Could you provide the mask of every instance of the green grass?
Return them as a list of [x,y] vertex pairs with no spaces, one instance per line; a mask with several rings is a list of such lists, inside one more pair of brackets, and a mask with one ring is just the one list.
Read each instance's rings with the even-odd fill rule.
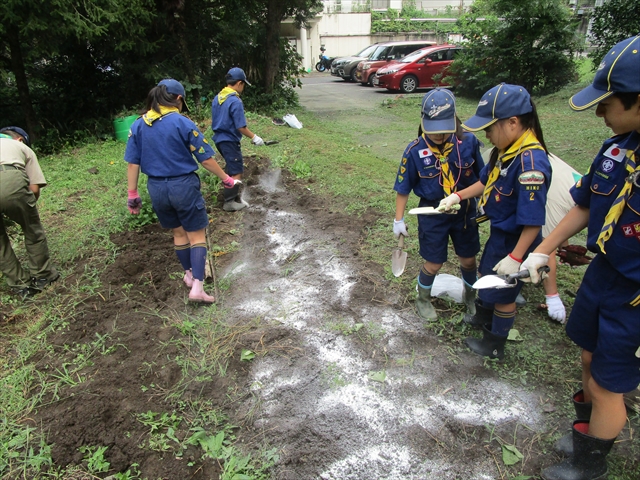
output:
[[[0,401],[4,414],[0,427],[0,478],[29,478],[29,471],[46,472],[52,463],[50,447],[40,429],[23,422],[45,398],[55,398],[60,387],[83,381],[83,369],[98,355],[107,355],[127,346],[116,344],[113,335],[93,337],[86,345],[68,345],[65,351],[65,366],[54,371],[37,370],[29,360],[35,354],[52,349],[46,340],[73,319],[76,305],[85,294],[98,292],[100,272],[117,256],[110,234],[139,226],[126,210],[126,165],[123,160],[124,144],[108,140],[39,159],[50,185],[44,190],[39,205],[53,257],[63,270],[84,256],[92,261],[65,298],[52,295],[49,302],[35,306],[19,303],[0,286],[0,300],[20,327],[1,333],[0,366]],[[404,147],[417,136],[421,95],[390,99],[371,111],[317,116],[303,110],[293,111],[305,127],[299,130],[273,125],[270,118],[249,113],[250,127],[264,138],[281,141],[276,145],[262,148],[243,143],[245,154],[257,153],[271,157],[273,163],[308,181],[308,186],[315,194],[331,197],[349,213],[357,216],[369,210],[380,213],[380,221],[370,225],[360,253],[366,260],[383,266],[392,289],[397,289],[408,306],[415,295],[415,280],[420,264],[416,235],[406,240],[409,257],[406,273],[398,279],[391,275],[389,257],[395,243],[391,231],[395,200],[393,182]],[[185,403],[180,392],[190,382],[205,381],[213,375],[224,375],[231,354],[244,327],[230,327],[222,321],[226,312],[209,306],[206,320],[185,314],[157,316],[160,320],[176,327],[182,336],[176,341],[181,353],[177,360],[183,370],[183,380],[174,391],[164,393],[177,407],[175,411],[155,412],[151,422],[159,422],[164,414],[192,432],[188,440],[201,448],[202,453],[225,464],[225,478],[243,474],[265,479],[276,454],[267,448],[261,458],[250,459],[229,447],[234,445],[233,429],[224,415],[201,398]],[[570,414],[568,398],[579,382],[578,350],[565,336],[563,329],[532,308],[544,296],[540,287],[528,285],[524,292],[531,304],[520,312],[516,325],[525,341],[509,344],[506,362],[486,362],[486,367],[508,380],[534,390],[538,385],[552,393],[559,410],[551,418],[565,417]],[[551,150],[579,171],[585,171],[609,131],[591,109],[577,114],[569,109],[567,100],[589,80],[590,68],[585,61],[581,68],[582,83],[536,100],[546,141]],[[462,307],[437,300],[439,308],[448,312],[427,327],[449,346],[452,360],[463,350],[462,339],[475,333],[461,323]],[[611,478],[626,480],[640,477],[640,444],[635,438],[630,444],[628,458],[611,455]],[[142,442],[148,447],[182,452],[185,440],[172,440],[175,423],[164,422]],[[326,327],[340,335],[357,335],[363,343],[374,342],[384,334],[371,323],[360,327],[335,319]],[[576,292],[585,268],[559,268],[559,290]],[[103,469],[100,446],[86,445],[83,465],[68,468],[68,472]],[[458,114],[463,120],[474,114],[478,99],[458,99]],[[330,387],[342,383],[341,372],[331,366],[322,376]],[[219,180],[203,172],[203,190],[216,192]],[[139,190],[148,210],[149,198],[141,175]],[[134,465],[129,472],[119,473],[117,478],[140,478]],[[416,217],[406,215],[410,233],[418,231]],[[444,264],[442,272],[458,274],[456,262]],[[487,235],[486,224],[480,228],[483,242]],[[563,293],[563,299],[569,306],[573,300]],[[636,414],[631,421],[637,430],[638,419]],[[408,207],[417,206],[413,196]],[[154,220],[150,210],[146,221]],[[543,440],[550,446],[552,438]]]

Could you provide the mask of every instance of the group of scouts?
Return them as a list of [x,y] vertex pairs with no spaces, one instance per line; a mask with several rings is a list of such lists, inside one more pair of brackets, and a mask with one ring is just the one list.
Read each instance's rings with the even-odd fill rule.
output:
[[[577,418],[570,433],[558,440],[555,448],[568,459],[541,472],[545,480],[593,480],[607,477],[607,456],[627,420],[623,395],[640,385],[640,90],[640,35],[616,44],[602,60],[592,84],[571,98],[570,108],[580,111],[596,106],[596,113],[614,133],[603,145],[587,173],[569,190],[575,205],[544,239],[541,234],[552,170],[537,111],[525,87],[501,83],[483,94],[474,116],[462,123],[457,116],[454,95],[447,89],[432,90],[423,98],[420,136],[405,149],[395,182],[396,208],[393,230],[396,237],[408,235],[403,216],[411,191],[419,197],[419,207],[434,207],[441,215],[418,216],[418,235],[423,265],[418,276],[417,315],[430,322],[438,317],[430,298],[434,279],[447,258],[449,237],[459,260],[464,289],[465,322],[482,330],[482,338],[470,337],[464,341],[475,354],[502,360],[507,337],[516,317],[516,298],[524,284],[507,289],[472,289],[479,275],[508,275],[527,269],[530,281],[538,283],[552,253],[575,234],[588,227],[587,249],[597,254],[586,271],[566,327],[569,337],[582,348],[582,389],[572,396]],[[208,218],[197,172],[198,164],[219,177],[224,187],[224,211],[235,212],[247,207],[239,192],[244,165],[239,141],[245,136],[258,146],[265,142],[248,128],[240,95],[249,83],[243,70],[236,67],[227,72],[226,86],[212,101],[212,127],[215,145],[227,163],[224,171],[214,159],[215,152],[195,124],[180,113],[188,111],[184,87],[174,79],[163,80],[147,94],[146,111],[132,126],[126,149],[129,212],[138,214],[143,204],[137,190],[139,172],[145,173],[152,206],[163,228],[172,229],[175,252],[184,270],[183,282],[189,289],[189,301],[210,304],[216,300],[203,289],[207,245],[205,234]],[[40,187],[46,185],[25,131],[15,127],[0,130],[0,169],[2,213],[22,226],[29,259],[29,272],[22,269],[14,254],[2,222],[0,226],[0,261],[9,285],[24,295],[36,293],[60,276],[50,263],[46,240],[35,206]],[[478,230],[479,217],[491,220],[490,232],[478,266],[475,259],[481,248]],[[478,139],[468,132],[484,131],[493,148],[485,166]]]
[[249,137],[254,145],[264,145],[264,141],[247,127],[243,104],[239,96],[249,83],[242,68],[234,67],[226,75],[226,85],[212,101],[212,124],[215,146],[226,161],[225,171],[220,167],[214,158],[215,152],[193,121],[180,113],[188,111],[184,87],[174,79],[164,79],[148,93],[146,104],[146,112],[132,125],[124,157],[128,164],[128,208],[132,214],[139,214],[142,204],[137,188],[140,170],[147,176],[147,187],[153,208],[162,227],[173,230],[174,249],[184,271],[183,281],[190,290],[188,297],[190,302],[210,304],[215,302],[215,298],[204,291],[205,266],[207,257],[206,228],[209,222],[205,202],[200,187],[201,183],[197,171],[199,163],[207,170],[219,177],[224,187],[224,211],[235,212],[248,207],[239,192],[243,170],[243,159],[240,144],[243,135]]
[[[394,235],[408,235],[403,215],[411,190],[420,198],[419,206],[434,206],[442,215],[418,215],[418,236],[423,264],[418,277],[416,307],[419,316],[428,321],[438,318],[431,301],[431,289],[438,271],[447,258],[449,236],[459,259],[467,312],[463,321],[482,329],[482,338],[470,337],[464,341],[473,352],[494,359],[503,359],[507,337],[516,317],[516,298],[523,284],[520,280],[514,288],[480,289],[476,299],[472,286],[476,279],[475,255],[480,251],[477,220],[485,215],[492,224],[477,270],[478,275],[508,275],[528,270],[529,281],[540,283],[551,254],[571,237],[587,227],[587,248],[596,254],[587,269],[566,326],[567,335],[582,349],[582,388],[571,397],[577,414],[572,431],[557,441],[555,448],[568,459],[541,471],[544,480],[591,480],[607,478],[607,456],[627,419],[623,395],[636,389],[640,382],[640,35],[616,44],[601,61],[592,84],[572,97],[569,104],[576,112],[593,107],[615,135],[605,141],[587,173],[569,191],[575,205],[543,240],[541,232],[552,171],[536,109],[525,87],[501,83],[483,94],[474,116],[461,124],[455,113],[455,101],[451,92],[442,88],[429,92],[422,101],[421,137],[409,144],[403,155],[395,181],[396,211],[393,227]],[[469,133],[483,130],[493,147],[486,166],[481,159],[478,140]]]

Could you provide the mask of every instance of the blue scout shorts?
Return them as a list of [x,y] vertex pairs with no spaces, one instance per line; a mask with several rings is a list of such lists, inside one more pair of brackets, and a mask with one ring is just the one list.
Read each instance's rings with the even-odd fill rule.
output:
[[[426,261],[438,264],[444,263],[447,259],[449,236],[452,241],[456,255],[463,258],[475,257],[480,250],[478,226],[475,220],[475,208],[471,208],[468,201],[464,201],[460,211],[455,214],[427,215],[418,215],[418,222],[420,253],[421,257]],[[427,201],[421,200],[420,207],[429,206],[437,206],[438,202],[434,205]]]
[[[496,275],[492,268],[505,257],[513,251],[520,237],[520,233],[508,233],[491,227],[490,236],[484,248],[479,267],[479,275]],[[519,280],[514,288],[494,289],[483,289],[479,290],[478,296],[485,305],[498,303],[501,304],[507,304],[514,303],[518,294],[521,290],[524,284]],[[540,233],[525,254],[531,253],[541,242],[542,238]]]
[[200,180],[197,174],[193,173],[175,177],[149,177],[147,184],[153,207],[162,227],[172,229],[182,226],[186,232],[194,232],[205,228],[208,224],[208,218],[204,199],[200,190]]
[[635,355],[640,345],[640,306],[632,307],[628,302],[640,296],[640,284],[629,280],[614,269],[602,254],[598,254],[590,263],[577,294],[566,328],[568,336],[581,348],[592,353],[591,374],[599,385],[609,391],[616,393],[627,393],[637,388],[640,383],[640,359]]
[[225,142],[215,143],[216,148],[224,158],[226,164],[225,169],[226,173],[231,176],[243,173],[244,169],[243,162],[243,158],[239,142],[223,141]]

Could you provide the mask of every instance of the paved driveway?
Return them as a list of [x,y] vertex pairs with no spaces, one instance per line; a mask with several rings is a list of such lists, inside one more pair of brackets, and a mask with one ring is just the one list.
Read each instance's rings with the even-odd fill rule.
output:
[[[381,88],[363,86],[359,83],[346,82],[339,77],[335,77],[327,73],[320,73],[314,72],[306,75],[302,78],[303,87],[298,92],[300,99],[300,104],[311,111],[321,113],[350,110],[369,110],[377,107],[382,100],[395,98],[401,92],[391,92]],[[423,96],[426,90],[411,95]]]

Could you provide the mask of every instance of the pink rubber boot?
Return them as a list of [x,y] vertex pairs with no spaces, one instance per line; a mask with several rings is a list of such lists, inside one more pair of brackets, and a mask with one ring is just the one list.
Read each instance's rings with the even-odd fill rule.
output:
[[203,285],[203,281],[193,278],[193,285],[189,294],[189,301],[197,303],[215,303],[215,297],[211,296],[204,292]]
[[193,278],[191,270],[186,270],[184,275],[183,280],[185,284],[188,288],[192,288],[193,284]]

